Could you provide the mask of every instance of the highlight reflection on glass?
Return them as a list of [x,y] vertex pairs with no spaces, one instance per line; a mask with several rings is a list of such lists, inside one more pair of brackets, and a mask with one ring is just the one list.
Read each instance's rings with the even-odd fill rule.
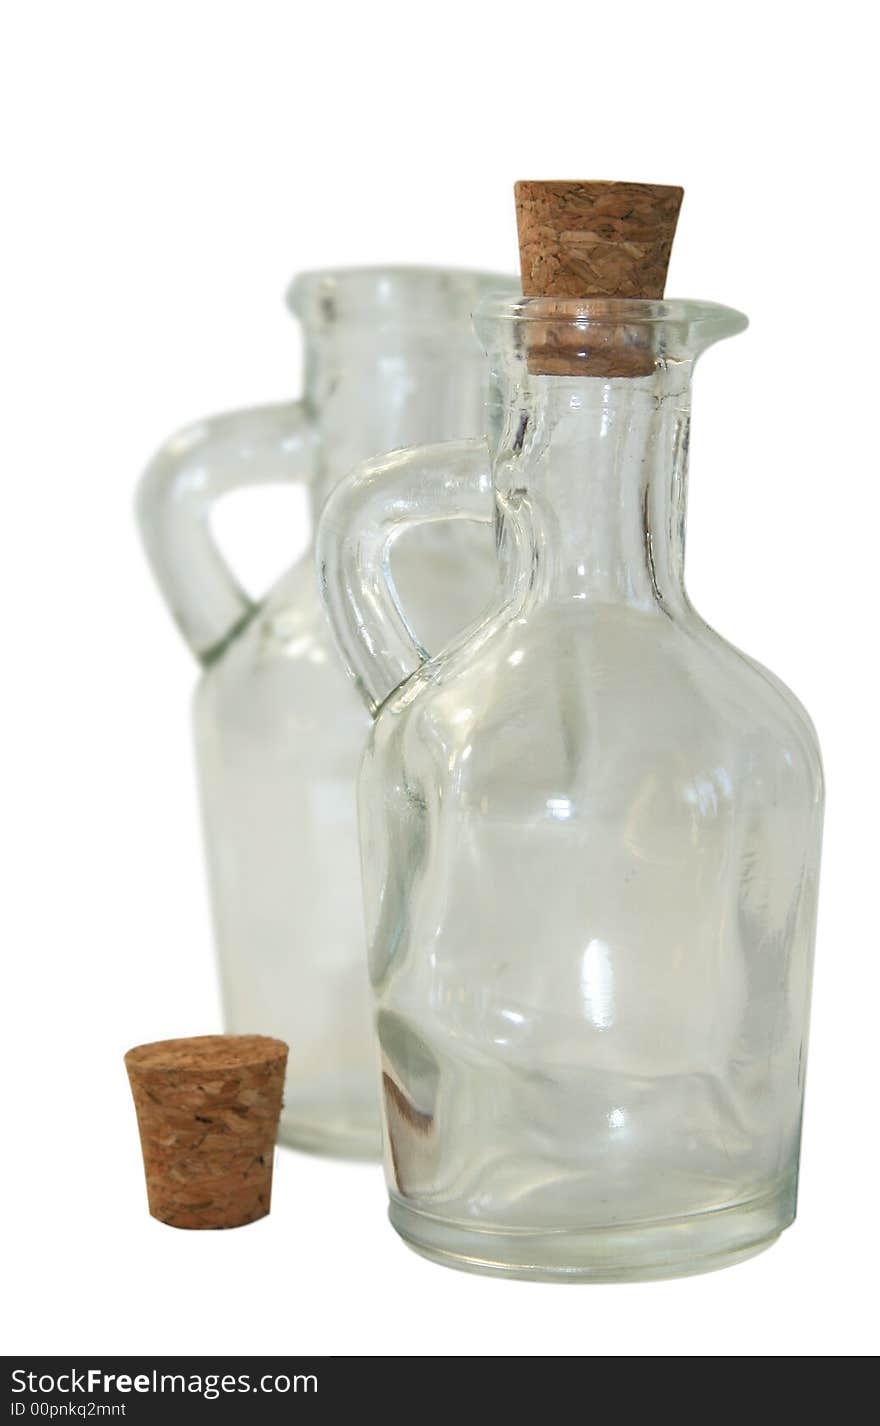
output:
[[592,939],[584,952],[581,969],[581,991],[588,1018],[597,1029],[605,1031],[612,1023],[614,1007],[614,973],[608,945],[600,939]]

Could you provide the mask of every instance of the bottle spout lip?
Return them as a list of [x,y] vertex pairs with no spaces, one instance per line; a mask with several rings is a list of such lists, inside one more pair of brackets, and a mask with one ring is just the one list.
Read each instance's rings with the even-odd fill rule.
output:
[[547,374],[633,376],[649,374],[658,358],[692,360],[714,343],[743,331],[749,325],[745,314],[720,304],[682,299],[633,299],[609,297],[519,297],[512,301],[493,294],[482,302],[473,316],[476,331],[487,353],[506,352],[527,354],[530,372]]
[[535,323],[569,323],[577,327],[667,326],[705,334],[710,341],[739,333],[748,326],[748,318],[742,312],[721,304],[691,299],[635,299],[611,297],[517,297],[512,300],[501,293],[491,293],[481,301],[473,316],[478,329],[496,322],[520,324]]

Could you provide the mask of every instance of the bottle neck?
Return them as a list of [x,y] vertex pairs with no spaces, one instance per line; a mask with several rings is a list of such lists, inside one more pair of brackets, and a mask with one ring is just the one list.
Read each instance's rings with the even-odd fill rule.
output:
[[677,362],[642,379],[529,377],[526,384],[502,383],[495,411],[501,418],[493,471],[501,516],[501,550],[504,559],[504,508],[512,499],[529,527],[535,553],[533,587],[537,599],[623,604],[672,613],[686,603],[683,578],[691,362]]
[[487,367],[467,322],[397,323],[375,328],[367,324],[305,332],[305,395],[318,435],[318,469],[311,489],[315,516],[339,481],[362,460],[402,447],[484,434]]

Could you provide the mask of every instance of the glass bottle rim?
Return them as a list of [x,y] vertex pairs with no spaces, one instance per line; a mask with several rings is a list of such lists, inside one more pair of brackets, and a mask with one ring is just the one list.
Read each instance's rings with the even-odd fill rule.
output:
[[520,292],[520,284],[513,276],[484,270],[391,264],[371,266],[307,271],[297,275],[289,285],[286,295],[287,306],[305,323],[335,320],[448,320],[468,322],[476,308],[492,294],[507,306]]
[[498,292],[486,296],[474,312],[474,320],[478,330],[502,323],[517,325],[531,323],[567,325],[577,328],[666,327],[688,332],[700,345],[743,331],[748,325],[748,318],[742,312],[722,304],[692,299],[637,299],[610,297],[575,298],[565,297],[517,297],[513,301]]

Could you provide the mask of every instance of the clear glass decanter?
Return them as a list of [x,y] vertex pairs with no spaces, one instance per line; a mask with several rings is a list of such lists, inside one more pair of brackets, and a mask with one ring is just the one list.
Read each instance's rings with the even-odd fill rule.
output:
[[[819,749],[807,714],[778,679],[709,629],[688,601],[683,574],[690,393],[693,362],[713,342],[742,330],[746,319],[728,308],[682,301],[538,299],[484,304],[476,322],[493,370],[489,452],[481,442],[449,443],[372,462],[342,484],[327,505],[317,544],[325,597],[345,658],[375,719],[360,777],[361,834],[371,979],[377,1008],[391,1222],[412,1247],[438,1261],[470,1270],[546,1279],[629,1279],[690,1273],[731,1263],[768,1245],[794,1218],[823,797]],[[411,520],[485,516],[487,492],[493,491],[498,573],[494,610],[433,658],[412,635],[402,596],[388,582],[387,550]]]
[[[396,446],[485,430],[485,365],[469,319],[476,302],[489,291],[513,290],[512,279],[485,274],[413,268],[305,274],[294,282],[289,301],[304,328],[306,380],[302,401],[225,414],[177,433],[156,456],[143,480],[138,501],[142,534],[155,575],[184,635],[204,666],[195,701],[195,740],[226,1030],[280,1037],[291,1047],[280,1135],[289,1145],[350,1156],[377,1156],[381,1150],[374,1039],[368,1000],[356,827],[355,784],[368,719],[340,664],[319,598],[311,548],[258,605],[244,594],[212,536],[210,518],[214,502],[233,489],[274,481],[307,482],[315,515],[339,478],[364,456]],[[479,611],[492,587],[491,544],[487,530],[463,545],[459,533],[438,527],[402,546],[394,569],[426,640],[444,640]]]

